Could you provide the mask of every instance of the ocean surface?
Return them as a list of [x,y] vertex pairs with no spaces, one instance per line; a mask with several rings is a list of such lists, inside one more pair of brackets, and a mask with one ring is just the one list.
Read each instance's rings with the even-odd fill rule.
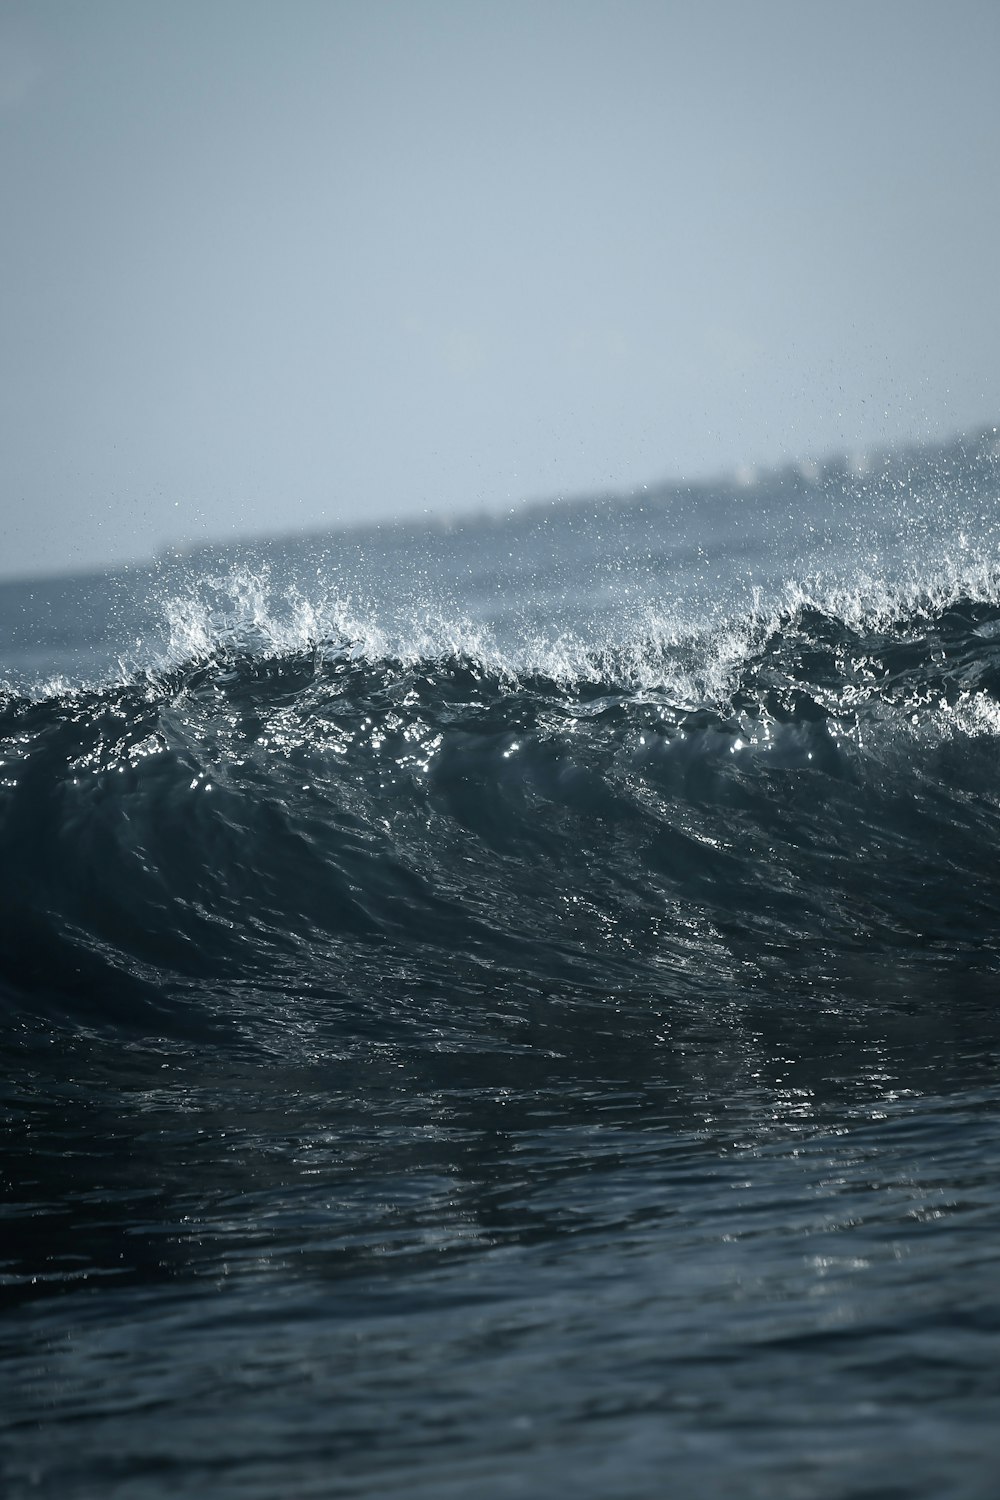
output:
[[0,1479],[6,1498],[295,1500],[299,1497],[757,1497],[761,1500],[994,1500],[1000,1468],[1000,444],[992,429],[946,445],[717,483],[528,509],[444,526],[401,526],[189,552],[103,575],[0,586]]

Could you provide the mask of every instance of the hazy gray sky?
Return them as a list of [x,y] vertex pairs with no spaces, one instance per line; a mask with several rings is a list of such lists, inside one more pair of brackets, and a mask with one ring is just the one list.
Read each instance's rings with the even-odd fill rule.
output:
[[997,420],[1000,335],[1000,7],[995,0],[837,0],[690,0],[405,0],[0,0],[0,464],[0,573],[80,567],[140,556],[171,542],[415,512],[467,510],[821,453]]

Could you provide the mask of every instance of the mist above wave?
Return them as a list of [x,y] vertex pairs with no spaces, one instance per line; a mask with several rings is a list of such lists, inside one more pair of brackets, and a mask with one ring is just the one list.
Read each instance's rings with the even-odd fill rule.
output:
[[204,549],[103,577],[0,588],[0,667],[18,690],[44,694],[161,674],[218,653],[272,655],[313,649],[409,663],[446,657],[473,658],[499,677],[614,681],[635,691],[662,688],[687,704],[724,701],[749,654],[800,609],[812,609],[861,634],[965,600],[991,605],[1000,591],[1000,488],[996,436],[985,433],[933,450],[773,473],[750,485],[665,486],[627,501],[610,498],[519,510],[501,518],[464,519],[446,526],[398,526]]

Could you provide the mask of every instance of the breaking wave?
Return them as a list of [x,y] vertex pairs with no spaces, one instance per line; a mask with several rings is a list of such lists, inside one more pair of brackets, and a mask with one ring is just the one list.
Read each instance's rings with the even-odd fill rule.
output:
[[506,650],[487,632],[437,630],[397,654],[344,611],[322,619],[298,603],[278,620],[261,592],[243,586],[241,611],[227,615],[188,600],[173,604],[170,640],[158,666],[99,688],[5,694],[0,701],[3,983],[12,1011],[39,1006],[73,1026],[234,1031],[253,1043],[275,1027],[274,991],[282,990],[281,1023],[296,1025],[295,998],[328,1029],[379,1034],[409,1026],[429,1045],[462,1045],[477,1007],[501,985],[580,999],[624,988],[667,1002],[773,984],[836,985],[859,955],[984,951],[997,929],[997,737],[1000,726],[1000,593],[985,572],[973,592],[944,581],[931,589],[840,596],[797,589],[780,610],[693,635],[675,628],[600,651],[571,638]]

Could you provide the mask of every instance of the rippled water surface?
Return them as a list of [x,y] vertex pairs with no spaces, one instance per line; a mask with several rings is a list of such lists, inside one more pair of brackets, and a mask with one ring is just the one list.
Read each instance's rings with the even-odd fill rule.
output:
[[4,588],[0,715],[0,981],[4,1188],[0,1212],[0,1464],[10,1496],[519,1496],[990,1497],[1000,1468],[1000,1085],[998,1081],[1000,576],[996,563],[996,455],[989,439],[854,475],[848,471],[547,512],[433,533],[403,531],[200,555],[109,578]]

